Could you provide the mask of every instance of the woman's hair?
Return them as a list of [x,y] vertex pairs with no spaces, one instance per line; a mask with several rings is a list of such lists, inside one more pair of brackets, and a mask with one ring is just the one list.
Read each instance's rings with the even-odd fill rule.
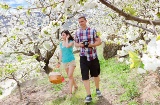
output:
[[69,41],[72,40],[73,42],[74,39],[71,35],[69,31],[68,30],[64,30],[61,32],[61,36],[63,32],[64,33],[67,35],[69,35],[68,41],[69,39]]

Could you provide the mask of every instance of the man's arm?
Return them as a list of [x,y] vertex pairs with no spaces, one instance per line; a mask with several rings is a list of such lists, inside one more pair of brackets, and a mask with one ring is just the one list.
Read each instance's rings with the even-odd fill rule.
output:
[[84,47],[84,43],[83,45],[81,41],[80,43],[77,35],[77,32],[75,35],[75,39],[74,37],[75,41],[75,47]]
[[98,36],[98,38],[95,38],[95,43],[87,45],[89,46],[87,47],[95,47],[101,45],[101,40]]
[[81,41],[80,43],[75,42],[75,47],[84,47],[84,43],[83,45]]

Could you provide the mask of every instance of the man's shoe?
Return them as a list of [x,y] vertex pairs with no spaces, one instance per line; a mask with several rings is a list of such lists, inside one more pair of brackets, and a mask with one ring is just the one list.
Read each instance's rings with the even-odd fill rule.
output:
[[85,103],[90,103],[92,101],[92,97],[88,96],[85,98]]
[[98,90],[97,89],[96,94],[99,98],[100,97],[102,96],[101,92],[102,91]]

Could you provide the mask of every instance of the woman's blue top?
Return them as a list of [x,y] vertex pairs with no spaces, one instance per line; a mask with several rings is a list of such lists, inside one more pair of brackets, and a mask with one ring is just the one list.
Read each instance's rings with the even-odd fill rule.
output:
[[[68,48],[67,48],[61,44],[63,43],[61,41],[60,43],[60,47],[62,54],[62,63],[67,63],[72,61],[76,59],[75,58],[73,52],[73,46],[72,46]],[[73,41],[69,41],[69,43],[71,42]]]

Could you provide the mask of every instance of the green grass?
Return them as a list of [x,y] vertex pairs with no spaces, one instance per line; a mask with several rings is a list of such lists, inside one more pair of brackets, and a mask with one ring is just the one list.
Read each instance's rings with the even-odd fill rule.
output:
[[114,91],[118,90],[117,91],[121,89],[121,94],[118,101],[121,103],[121,102],[126,101],[128,102],[128,104],[133,102],[134,104],[134,98],[138,97],[140,94],[138,90],[138,85],[137,81],[139,77],[134,75],[135,72],[134,71],[130,71],[129,65],[127,65],[124,63],[117,62],[117,59],[116,58],[112,58],[108,60],[101,60],[100,62],[102,70],[101,76],[104,83],[108,82],[107,83],[107,84],[103,86],[108,86],[104,88],[109,88],[111,90],[116,90]]
[[[138,105],[138,103],[133,99],[139,96],[137,80],[138,79],[134,74],[132,71],[130,71],[129,65],[127,65],[124,63],[122,63],[118,62],[116,58],[112,58],[107,60],[104,59],[102,53],[102,47],[99,47],[98,50],[99,59],[101,67],[101,72],[100,77],[101,79],[100,84],[100,88],[102,92],[106,89],[112,91],[118,92],[119,94],[119,91],[121,92],[118,99],[114,102],[120,104],[125,101],[129,104],[127,105]],[[85,95],[86,97],[86,93],[82,80],[81,82],[81,77],[79,63],[79,55],[77,54],[75,54],[77,67],[76,68],[74,73],[74,77],[75,77],[79,88],[77,92],[75,94],[74,93],[72,98],[67,98],[69,97],[65,96],[61,98],[53,99],[55,100],[46,103],[45,105],[81,105],[85,104],[84,101]],[[98,101],[98,99],[95,94],[95,89],[94,82],[92,79],[90,82],[91,86],[91,90],[93,101],[93,102],[88,105],[95,105]],[[61,87],[56,90],[60,91]],[[121,90],[122,88],[122,91],[119,90]]]
[[52,86],[55,92],[56,91],[61,91],[65,84],[63,83],[59,84],[57,84]]
[[0,95],[4,94],[3,93],[1,89],[0,90]]

